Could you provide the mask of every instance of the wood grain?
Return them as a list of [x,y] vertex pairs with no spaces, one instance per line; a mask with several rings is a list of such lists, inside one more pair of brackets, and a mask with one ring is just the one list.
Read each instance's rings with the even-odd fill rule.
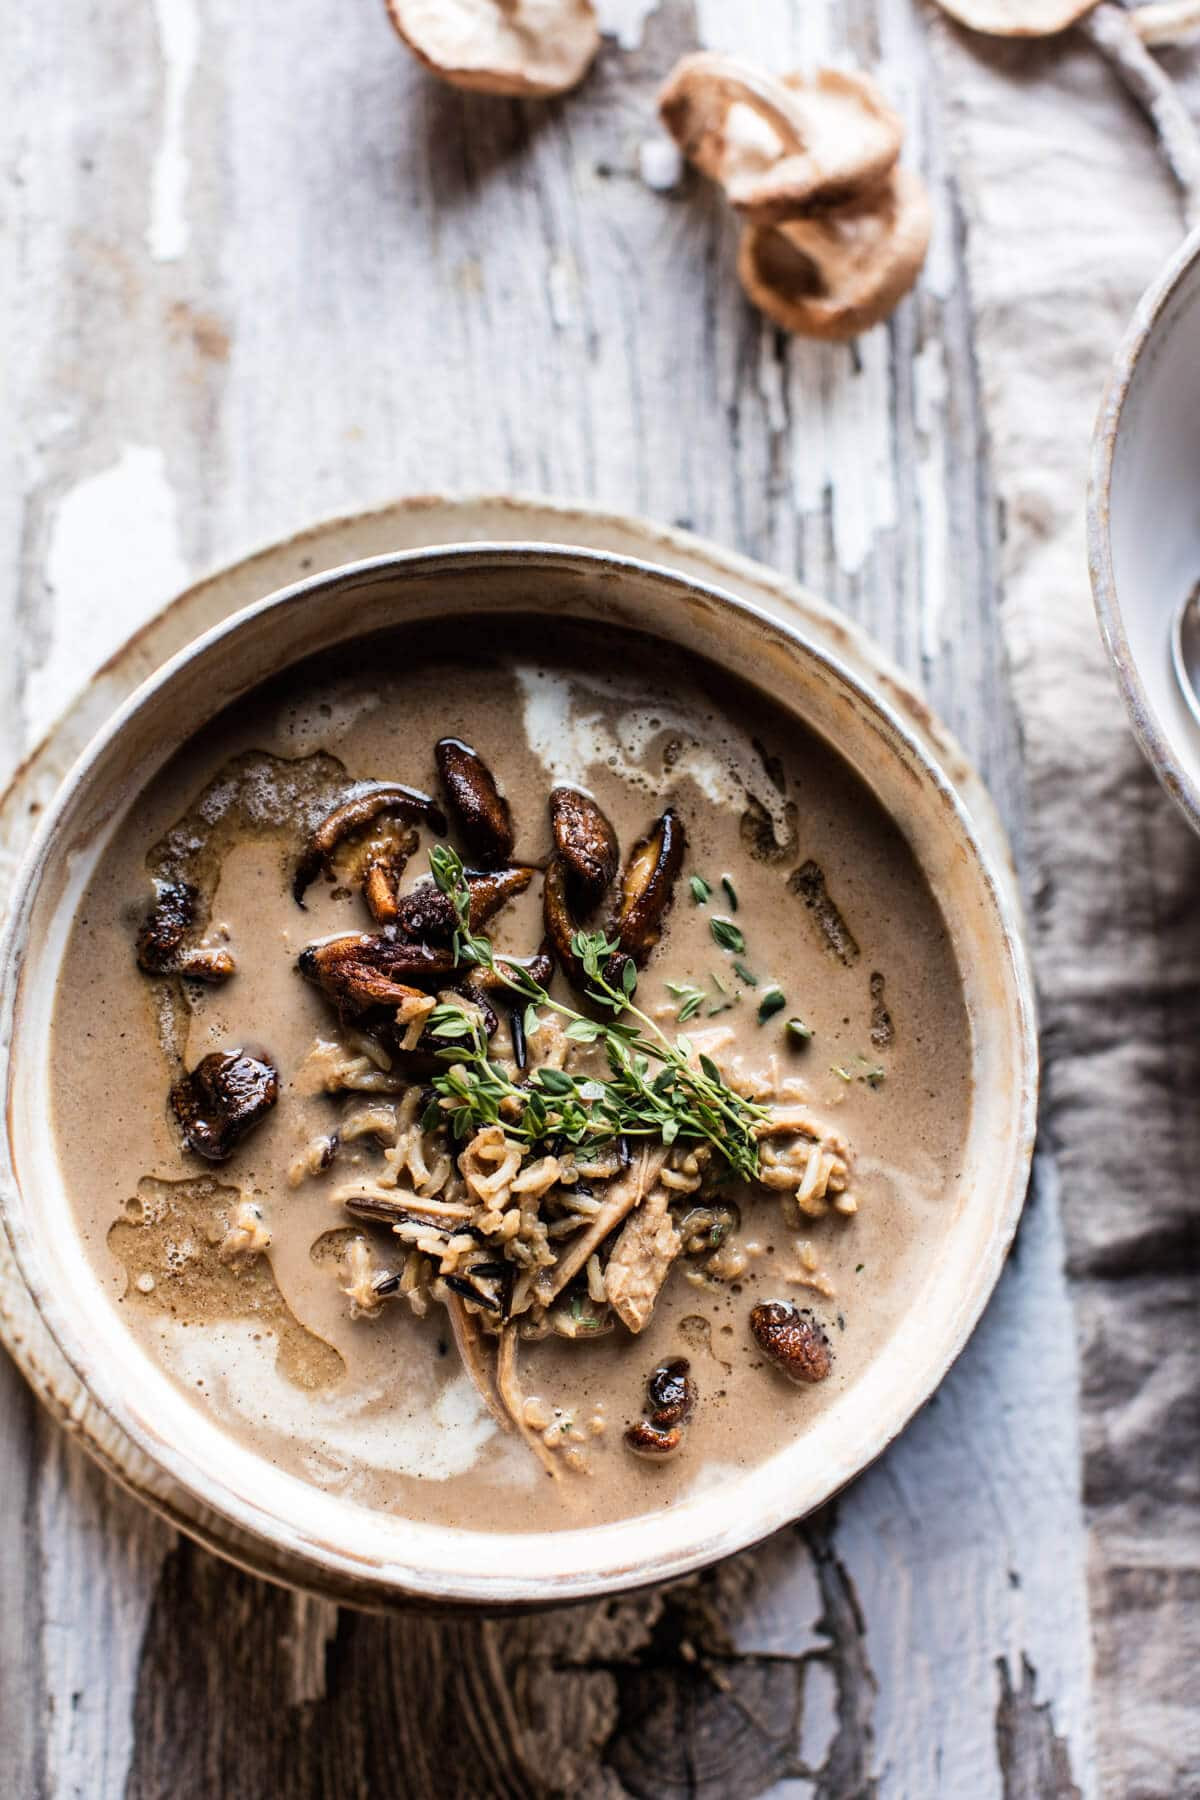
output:
[[[191,573],[273,535],[407,490],[537,488],[678,521],[799,575],[872,631],[915,674],[984,770],[1017,840],[1025,842],[1023,773],[1000,603],[1000,510],[978,358],[977,259],[960,179],[987,174],[964,150],[971,137],[916,0],[762,0],[753,8],[634,4],[579,94],[541,107],[450,92],[414,68],[376,8],[297,0],[283,11],[222,0],[74,0],[53,36],[26,7],[8,33],[14,102],[4,124],[14,251],[0,274],[9,368],[0,528],[10,569],[0,733],[15,758],[78,682]],[[1075,1337],[1065,1280],[1057,1167],[1044,1158],[1012,1265],[979,1333],[933,1405],[833,1511],[683,1585],[536,1619],[385,1619],[353,1615],[263,1586],[170,1536],[38,1420],[15,1378],[0,1384],[7,1478],[0,1495],[2,1736],[21,1796],[528,1795],[1006,1797],[1095,1792]],[[736,231],[716,197],[695,178],[659,195],[637,173],[658,83],[678,53],[701,40],[786,65],[833,53],[881,65],[935,199],[935,247],[918,295],[855,347],[789,343],[743,305],[734,274]]]

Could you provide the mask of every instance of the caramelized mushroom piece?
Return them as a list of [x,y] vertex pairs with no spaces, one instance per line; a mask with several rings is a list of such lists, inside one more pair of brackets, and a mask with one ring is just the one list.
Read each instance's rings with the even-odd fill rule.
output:
[[600,45],[599,27],[592,0],[447,0],[387,0],[389,15],[398,34],[419,60],[443,81],[460,88],[515,97],[543,97],[567,92],[582,81]]
[[586,985],[586,977],[582,964],[573,947],[573,940],[578,928],[571,911],[567,883],[567,867],[562,858],[556,855],[548,862],[543,881],[543,916],[547,935],[559,964],[573,986],[582,990]]
[[835,208],[775,225],[751,225],[743,235],[738,262],[739,278],[750,301],[786,331],[823,340],[848,340],[887,317],[914,284],[923,264],[931,230],[931,211],[925,188],[917,175],[898,167],[881,183]]
[[315,982],[340,1009],[355,1013],[377,1005],[401,1007],[415,998],[423,998],[419,988],[445,984],[456,966],[449,950],[409,943],[387,933],[377,935],[353,933],[312,944],[301,953],[297,965],[301,973]]
[[626,1428],[624,1435],[625,1443],[634,1453],[652,1459],[662,1459],[678,1451],[684,1436],[681,1427],[677,1425],[668,1429],[660,1429],[645,1418]]
[[499,1024],[498,1016],[488,997],[488,993],[472,975],[471,977],[456,984],[456,991],[473,1006],[478,1009],[486,1034],[490,1038],[495,1034]]
[[[452,900],[432,880],[421,882],[400,901],[394,920],[398,933],[405,938],[430,944],[449,944],[456,927],[456,917]],[[534,871],[529,867],[514,866],[493,871],[469,870],[464,872],[470,895],[469,920],[472,930],[479,930],[507,901],[528,888]]]
[[775,1301],[757,1304],[750,1313],[750,1327],[757,1344],[792,1382],[812,1384],[825,1380],[831,1372],[832,1354],[828,1338],[811,1311],[799,1308],[792,1301]]
[[635,845],[623,872],[620,904],[615,923],[615,930],[621,948],[639,964],[643,963],[659,940],[663,920],[671,902],[686,850],[686,839],[682,822],[673,810],[667,809],[649,833]]
[[722,185],[730,202],[758,223],[776,222],[851,198],[880,181],[898,161],[904,125],[866,74],[821,68],[810,78],[798,73],[776,78],[730,57],[704,52],[685,56],[669,78],[658,99],[661,118],[684,154],[701,172]]
[[400,882],[409,859],[417,847],[417,835],[415,829],[407,828],[399,838],[372,840],[366,848],[362,871],[362,892],[368,908],[376,922],[387,925],[395,922],[400,906]]
[[277,1102],[278,1078],[276,1068],[239,1050],[231,1053],[212,1052],[172,1088],[170,1098],[188,1147],[211,1162],[226,1161],[237,1144]]
[[450,811],[461,836],[471,852],[487,868],[507,862],[511,857],[514,839],[510,810],[486,764],[473,748],[454,738],[443,738],[435,747],[437,763]]
[[683,1427],[694,1409],[697,1398],[695,1385],[690,1377],[690,1365],[687,1359],[679,1358],[655,1368],[647,1382],[647,1415],[627,1428],[624,1435],[627,1446],[637,1454],[656,1459],[668,1456],[679,1448],[683,1439]]
[[428,824],[436,834],[446,835],[446,817],[430,796],[401,784],[372,783],[352,794],[321,821],[312,833],[295,872],[292,892],[301,906],[306,889],[326,865],[339,844],[386,814]]
[[199,891],[189,883],[155,881],[156,902],[144,920],[137,937],[137,961],[142,972],[154,976],[177,974],[216,984],[235,974],[235,961],[227,950],[186,942],[195,925],[199,902]]
[[689,1418],[694,1408],[697,1396],[695,1385],[690,1378],[690,1365],[687,1359],[680,1358],[659,1366],[652,1374],[647,1384],[648,1408],[648,1420],[653,1427],[662,1430],[681,1425]]
[[578,788],[560,785],[551,791],[549,802],[551,824],[557,852],[566,869],[568,884],[581,909],[586,912],[601,900],[616,873],[619,862],[619,851],[615,830],[592,795]]

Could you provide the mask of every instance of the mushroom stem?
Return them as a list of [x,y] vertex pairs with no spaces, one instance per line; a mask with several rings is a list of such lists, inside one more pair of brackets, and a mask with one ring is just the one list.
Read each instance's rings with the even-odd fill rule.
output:
[[1174,84],[1150,54],[1135,22],[1136,16],[1111,0],[1103,0],[1079,22],[1079,28],[1109,60],[1121,82],[1147,113],[1158,136],[1162,151],[1181,191],[1185,221],[1189,228],[1200,222],[1200,136]]
[[1134,30],[1143,43],[1149,46],[1168,46],[1200,31],[1200,0],[1152,0],[1147,4],[1135,6],[1128,16]]

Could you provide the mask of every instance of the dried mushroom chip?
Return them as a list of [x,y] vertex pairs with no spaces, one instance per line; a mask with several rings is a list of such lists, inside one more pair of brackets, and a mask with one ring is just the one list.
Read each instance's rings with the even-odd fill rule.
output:
[[811,217],[776,225],[750,225],[743,235],[738,266],[742,285],[750,301],[786,331],[819,339],[846,341],[886,318],[915,283],[925,257],[931,226],[931,208],[922,182],[910,172],[897,167],[883,184],[849,203]]
[[937,0],[943,10],[971,29],[990,35],[1018,37],[1042,37],[1056,34],[1068,28],[1094,7],[1096,0]]
[[210,1161],[226,1161],[237,1144],[276,1103],[278,1096],[278,1074],[271,1064],[240,1051],[227,1053],[215,1052],[207,1056],[171,1089],[171,1102],[189,1148]]
[[551,96],[571,90],[583,79],[600,45],[599,28],[592,0],[387,0],[390,19],[406,45],[432,72],[453,86],[489,93],[525,97]]
[[756,222],[771,223],[844,201],[879,183],[898,160],[904,126],[870,77],[858,72],[821,68],[810,78],[798,73],[776,78],[734,59],[710,53],[696,53],[681,60],[660,94],[659,107],[664,123],[690,161],[706,175],[722,185],[730,202]]

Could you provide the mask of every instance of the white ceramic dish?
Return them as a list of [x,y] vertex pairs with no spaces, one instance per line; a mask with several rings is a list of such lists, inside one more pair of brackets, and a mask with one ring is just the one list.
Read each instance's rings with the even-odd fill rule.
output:
[[[80,1384],[80,1413],[96,1407],[127,1446],[117,1473],[186,1528],[255,1569],[366,1604],[408,1599],[505,1604],[568,1600],[678,1573],[736,1549],[819,1504],[874,1458],[932,1390],[964,1343],[998,1275],[1024,1196],[1036,1109],[1036,1054],[1028,974],[1006,880],[992,866],[944,773],[900,717],[823,650],[726,594],[640,562],[536,545],[493,545],[377,559],[288,588],[207,634],[144,684],[85,752],[44,821],[16,882],[4,948],[0,1037],[11,1047],[0,1205],[16,1267],[54,1344]],[[57,963],[76,899],[109,829],[170,750],[214,712],[293,659],[398,619],[535,609],[637,626],[718,661],[770,690],[846,753],[903,825],[943,907],[957,947],[973,1026],[976,1105],[962,1186],[948,1220],[943,1252],[884,1356],[798,1443],[764,1465],[681,1507],[599,1530],[530,1535],[454,1532],[371,1512],[284,1476],[229,1439],[137,1349],[93,1277],[77,1243],[45,1118],[46,1028]]]
[[1200,830],[1200,726],[1181,690],[1172,662],[1172,625],[1179,607],[1200,578],[1200,231],[1191,235],[1141,300],[1113,364],[1094,437],[1088,511],[1089,563],[1098,619],[1138,740],[1157,774],[1196,830]]

